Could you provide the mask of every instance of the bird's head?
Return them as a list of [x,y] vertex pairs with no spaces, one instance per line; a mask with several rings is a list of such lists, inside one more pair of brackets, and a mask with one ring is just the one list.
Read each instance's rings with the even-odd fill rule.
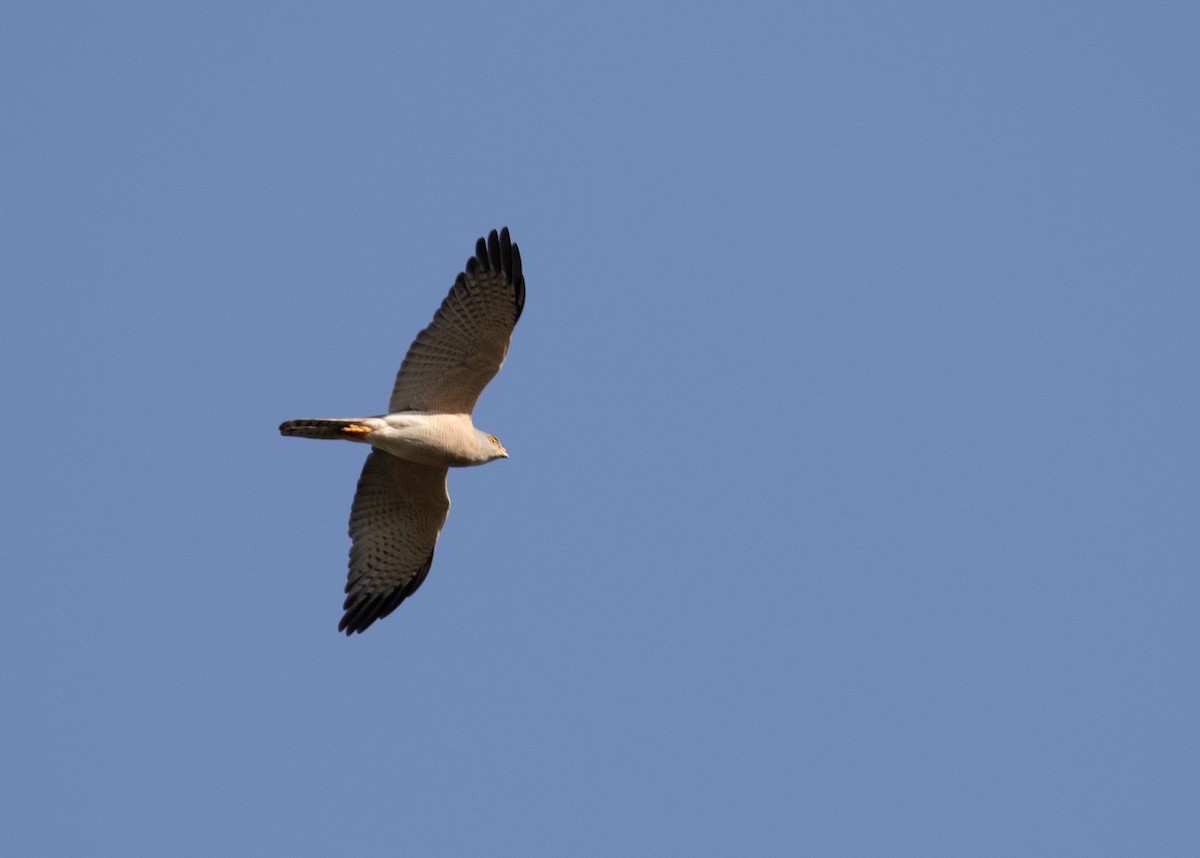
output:
[[501,458],[509,458],[508,454],[501,442],[493,435],[485,434],[487,433],[479,433],[481,448],[488,461],[490,461]]

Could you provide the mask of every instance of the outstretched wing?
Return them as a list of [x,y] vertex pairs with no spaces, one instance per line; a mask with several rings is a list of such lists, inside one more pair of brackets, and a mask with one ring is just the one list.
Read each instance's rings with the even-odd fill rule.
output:
[[505,226],[498,235],[495,230],[477,242],[476,255],[469,260],[431,322],[414,340],[399,370],[389,404],[389,412],[410,410],[470,414],[482,390],[500,369],[508,349],[513,329],[522,312],[525,296],[525,287],[519,250]]
[[447,468],[427,466],[403,460],[378,450],[372,450],[364,465],[352,507],[349,530],[352,541],[344,613],[338,628],[348,634],[364,631],[376,620],[386,616],[421,585],[431,565],[437,540],[450,506],[446,485]]

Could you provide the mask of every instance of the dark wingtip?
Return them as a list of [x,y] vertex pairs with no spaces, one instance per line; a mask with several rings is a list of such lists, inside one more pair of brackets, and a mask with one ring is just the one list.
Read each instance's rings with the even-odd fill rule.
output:
[[359,593],[351,593],[353,586],[349,580],[344,588],[347,595],[343,605],[344,614],[338,625],[338,631],[343,632],[348,636],[355,633],[362,633],[376,621],[386,617],[396,610],[401,603],[418,589],[427,577],[435,552],[431,550],[430,554],[416,573],[407,583],[388,592],[366,595]]
[[349,636],[354,633],[362,633],[376,621],[390,614],[404,598],[398,590],[388,594],[379,594],[365,599],[354,596],[348,597],[344,606],[345,613],[339,623],[338,630]]
[[[511,267],[507,273],[514,288],[514,302],[516,310],[516,318],[518,321],[522,313],[525,301],[525,280],[523,274],[521,256],[517,243],[511,243]],[[507,239],[507,227],[504,234]]]
[[525,303],[525,284],[519,246],[511,240],[509,228],[505,225],[499,232],[492,230],[488,237],[488,245],[492,270],[503,272],[508,283],[513,286],[516,317],[514,321],[519,320]]
[[501,243],[497,231],[493,229],[489,234],[487,241],[489,266],[492,271],[504,271],[507,273],[503,263],[501,251]]
[[479,270],[503,273],[507,282],[513,287],[516,316],[514,322],[519,319],[523,311],[525,300],[525,283],[520,253],[518,245],[512,242],[508,227],[504,226],[498,231],[494,229],[490,231],[486,238],[481,237],[477,240],[475,255],[467,260],[466,275],[474,276]]

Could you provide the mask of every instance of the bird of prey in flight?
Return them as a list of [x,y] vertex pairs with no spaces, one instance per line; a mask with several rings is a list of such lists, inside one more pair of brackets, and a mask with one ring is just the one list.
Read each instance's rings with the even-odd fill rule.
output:
[[496,437],[474,428],[471,413],[483,389],[501,368],[525,300],[525,287],[520,253],[506,227],[477,241],[474,257],[470,258],[430,323],[412,342],[398,372],[386,415],[344,419],[304,419],[287,421],[280,426],[282,436],[358,441],[372,445],[359,480],[350,515],[349,532],[352,541],[344,613],[338,628],[348,635],[362,631],[392,612],[423,583],[432,562],[436,543],[450,506],[446,483],[448,468],[483,464],[509,455]]

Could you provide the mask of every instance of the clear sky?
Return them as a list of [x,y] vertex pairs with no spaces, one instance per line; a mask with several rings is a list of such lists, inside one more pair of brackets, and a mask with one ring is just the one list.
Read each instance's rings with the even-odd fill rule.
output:
[[[1200,56],[1195,3],[177,4],[5,3],[0,19],[0,363],[7,441],[0,452],[4,623],[0,624],[0,838],[18,855],[1193,855],[1200,840]],[[381,413],[406,346],[434,311],[482,233],[507,223],[523,252],[529,297],[505,368],[481,398],[475,422],[504,440],[512,459],[451,474],[452,510],[426,584],[393,615],[351,640],[337,633],[348,545],[345,526],[364,448],[279,437],[282,419]]]

